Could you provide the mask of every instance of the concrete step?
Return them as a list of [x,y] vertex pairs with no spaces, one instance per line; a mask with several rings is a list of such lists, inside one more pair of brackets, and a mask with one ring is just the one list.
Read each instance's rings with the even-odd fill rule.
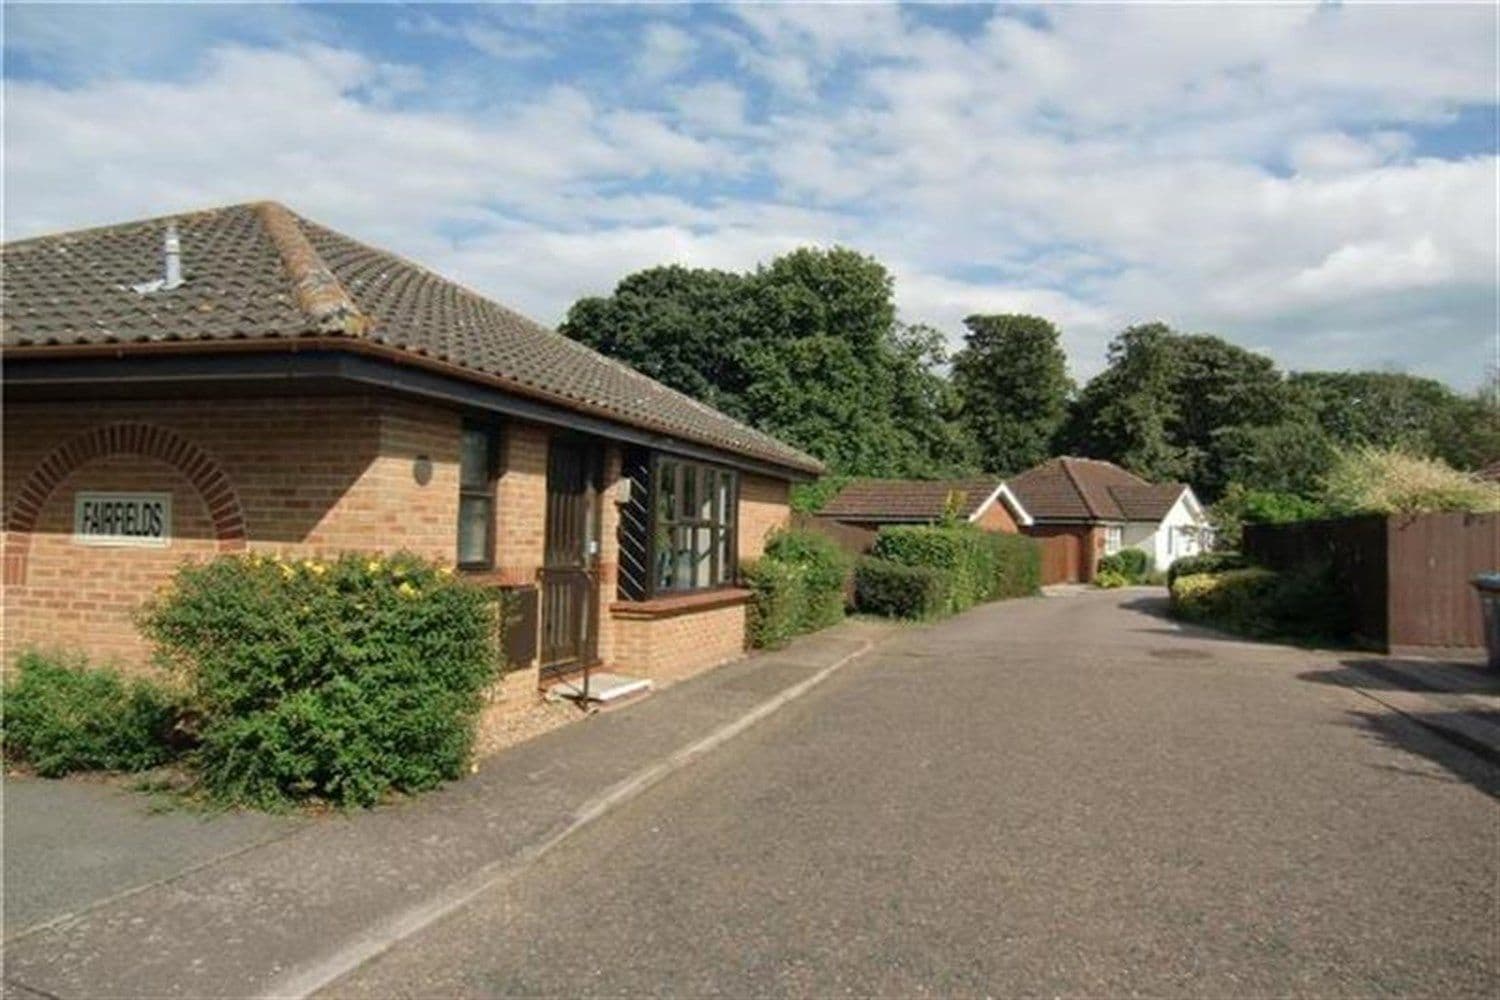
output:
[[586,695],[582,676],[557,682],[549,687],[546,692],[549,697],[580,701],[602,706],[641,696],[649,692],[653,683],[648,679],[634,677],[607,671],[597,671],[588,673]]

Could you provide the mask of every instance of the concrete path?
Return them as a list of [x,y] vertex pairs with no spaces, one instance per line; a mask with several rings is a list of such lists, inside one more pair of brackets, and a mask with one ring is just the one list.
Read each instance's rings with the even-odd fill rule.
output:
[[[775,653],[751,656],[625,707],[553,731],[491,759],[471,778],[397,806],[307,822],[266,844],[235,851],[118,897],[108,893],[131,879],[100,877],[97,906],[8,937],[3,957],[7,991],[66,997],[121,996],[182,997],[304,994],[400,936],[412,933],[482,889],[498,884],[602,815],[760,717],[893,631],[893,626],[851,621]],[[136,877],[197,818],[135,815],[116,802],[96,815],[105,835],[88,838],[103,851],[134,857]],[[78,891],[89,884],[85,873],[66,876],[71,893],[51,884],[67,851],[49,853],[33,842],[24,851],[38,865],[7,865],[6,894],[29,900],[32,914],[81,905]],[[46,825],[38,809],[52,810],[81,790],[70,783],[37,783],[19,802],[8,795],[6,833]],[[162,843],[141,846],[153,833]]]
[[1159,592],[1132,590],[1004,602],[932,627],[907,628],[749,728],[724,729],[863,647],[875,626],[857,623],[679,685],[636,706],[551,733],[494,759],[476,778],[398,808],[324,822],[13,942],[4,956],[10,991],[69,996],[294,995],[319,986],[335,996],[567,995],[1333,995],[1494,996],[1497,989],[1497,901],[1500,770],[1344,683],[1345,657],[1243,642],[1162,619]]
[[303,825],[299,819],[250,813],[198,814],[181,811],[160,812],[158,800],[113,784],[84,780],[61,781],[7,778],[3,794],[4,896],[4,937],[9,940],[88,907],[291,834]]
[[338,996],[689,995],[1496,996],[1499,779],[1495,768],[1326,675],[1346,669],[1338,656],[1246,643],[1162,620],[1157,594],[1139,589],[991,605],[934,628],[909,630],[718,753],[639,797],[508,884],[401,944],[328,990]]

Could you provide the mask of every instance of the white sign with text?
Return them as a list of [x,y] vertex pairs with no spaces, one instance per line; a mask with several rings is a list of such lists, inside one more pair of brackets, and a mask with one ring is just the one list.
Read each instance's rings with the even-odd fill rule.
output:
[[167,546],[171,538],[171,495],[167,493],[121,492],[80,492],[76,495],[73,540],[77,544],[108,546]]

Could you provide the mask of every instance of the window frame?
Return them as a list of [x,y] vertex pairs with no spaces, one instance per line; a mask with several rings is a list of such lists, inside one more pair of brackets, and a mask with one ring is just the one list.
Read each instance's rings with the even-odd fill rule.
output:
[[[458,569],[466,571],[486,571],[494,569],[497,531],[497,483],[499,475],[499,452],[501,428],[493,423],[475,420],[465,420],[461,425],[459,442],[457,522],[455,530],[455,563]],[[464,561],[462,557],[464,524],[463,511],[465,499],[485,501],[488,511],[485,527],[484,555],[480,561]],[[482,486],[471,486],[464,481],[464,436],[470,433],[482,434],[486,440],[484,482]]]
[[1123,525],[1106,525],[1105,534],[1104,549],[1105,555],[1112,555],[1118,553],[1124,549],[1123,530]]
[[[692,595],[733,588],[738,583],[738,517],[740,473],[730,467],[653,451],[650,462],[649,522],[647,526],[646,599]],[[709,560],[708,583],[703,585],[663,585],[658,560],[663,537],[674,558],[677,550],[672,541],[680,530],[688,532],[691,540],[688,549],[695,565],[700,558]],[[709,480],[714,486],[708,518],[683,515],[688,492],[685,488],[688,469],[692,470],[694,506],[701,510],[703,484]],[[672,516],[662,520],[662,499],[666,467],[672,474],[671,494],[674,511]],[[707,539],[703,554],[698,554],[699,532],[707,531]],[[676,578],[677,568],[672,566],[672,578]],[[727,478],[727,491],[720,486]]]

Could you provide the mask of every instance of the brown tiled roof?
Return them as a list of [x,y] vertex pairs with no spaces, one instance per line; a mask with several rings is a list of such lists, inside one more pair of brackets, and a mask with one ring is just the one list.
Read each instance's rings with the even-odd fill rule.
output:
[[1062,457],[1049,460],[1009,480],[1008,485],[1033,517],[1042,520],[1102,521],[1161,520],[1187,487],[1179,483],[1153,484],[1112,463],[1086,458]]
[[965,519],[973,516],[979,508],[1002,485],[999,477],[978,477],[953,480],[931,481],[895,479],[858,479],[850,482],[818,513],[823,516],[850,521],[936,521],[946,513],[949,496],[960,494],[956,515]]
[[[823,471],[818,460],[424,268],[299,217],[276,203],[255,203],[13,242],[2,247],[4,274],[0,305],[6,349],[117,344],[127,354],[132,345],[338,337],[387,348],[396,356],[431,359],[504,382],[517,393],[809,474]],[[161,275],[164,231],[171,222],[179,230],[184,284],[142,295],[131,287]]]

